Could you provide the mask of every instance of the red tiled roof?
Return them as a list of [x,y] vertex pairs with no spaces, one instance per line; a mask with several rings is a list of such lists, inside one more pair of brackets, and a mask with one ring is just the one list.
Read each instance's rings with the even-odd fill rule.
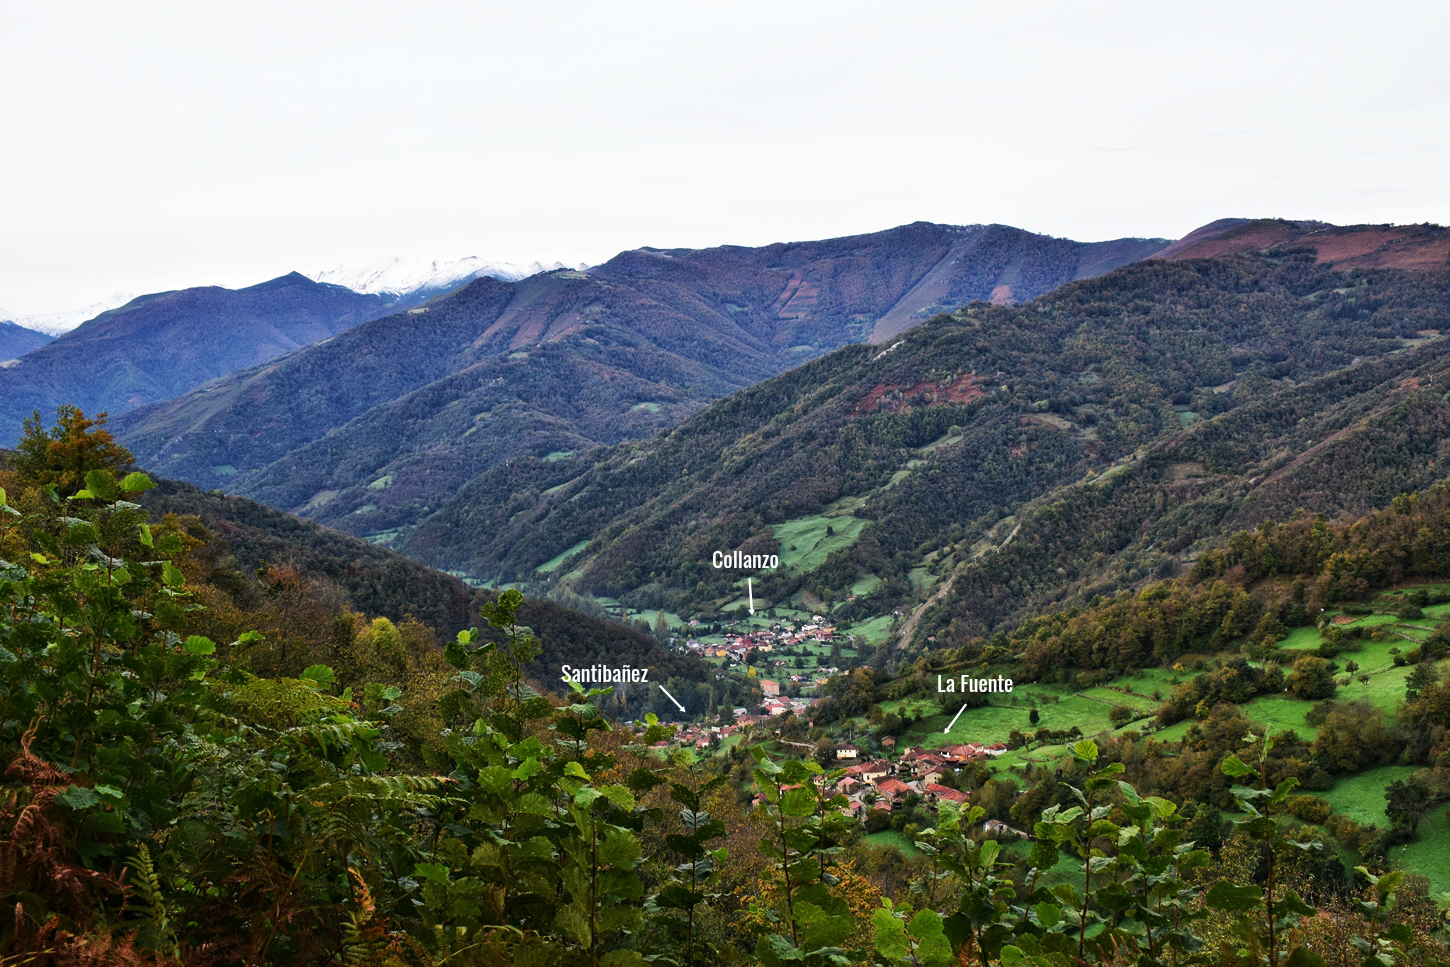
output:
[[968,800],[968,795],[959,791],[933,782],[925,787],[925,791],[935,796],[939,799],[944,799],[958,803],[966,803]]
[[885,779],[877,784],[877,789],[882,793],[893,796],[904,795],[913,791],[911,787],[899,780],[893,779]]

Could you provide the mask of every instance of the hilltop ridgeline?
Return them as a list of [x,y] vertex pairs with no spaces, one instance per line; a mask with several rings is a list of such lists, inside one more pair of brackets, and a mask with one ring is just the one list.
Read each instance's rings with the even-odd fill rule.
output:
[[1029,299],[1075,278],[1095,275],[1163,249],[1167,240],[1132,239],[1086,244],[995,226],[949,226],[918,223],[869,235],[771,246],[629,251],[587,271],[556,271],[511,283],[485,278],[425,305],[377,319],[261,367],[236,372],[183,397],[137,409],[113,421],[117,434],[147,467],[207,488],[222,487],[370,539],[395,545],[481,473],[524,456],[556,457],[649,436],[721,398],[843,346],[890,337],[936,313],[976,299],[1006,302]]
[[693,614],[733,607],[746,575],[709,565],[714,550],[780,556],[782,568],[753,576],[760,602],[834,608],[837,621],[901,611],[900,646],[959,643],[1041,608],[1087,598],[1183,568],[1197,552],[1236,529],[1295,510],[1359,513],[1435,481],[1450,427],[1450,343],[1439,336],[1450,324],[1450,275],[1389,269],[1338,271],[1298,244],[1264,253],[1138,263],[1017,307],[977,303],[918,327],[886,347],[852,346],[719,402],[655,439],[553,460],[519,460],[480,476],[401,545],[411,555],[479,577],[617,597],[636,606]]

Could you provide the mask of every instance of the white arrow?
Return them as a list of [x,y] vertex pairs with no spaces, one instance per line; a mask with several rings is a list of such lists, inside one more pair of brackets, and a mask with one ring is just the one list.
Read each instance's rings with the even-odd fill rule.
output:
[[679,709],[682,713],[686,711],[683,705],[681,705],[675,697],[664,688],[661,684],[659,688]]
[[967,706],[965,703],[948,726],[944,729],[944,733],[949,733],[955,723]]
[[753,602],[753,586],[751,578],[747,578],[747,587],[749,599],[749,612],[752,616],[755,612]]

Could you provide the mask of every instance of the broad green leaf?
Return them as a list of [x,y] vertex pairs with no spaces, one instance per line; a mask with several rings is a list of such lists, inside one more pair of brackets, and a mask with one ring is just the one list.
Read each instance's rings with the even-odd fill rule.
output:
[[627,812],[633,810],[635,805],[635,799],[632,792],[625,786],[613,784],[600,787],[600,793],[619,808]]
[[210,655],[216,651],[216,646],[208,637],[193,635],[187,638],[183,646],[187,653],[195,655]]
[[872,922],[874,930],[874,941],[877,953],[891,964],[910,964],[911,945],[906,935],[905,924],[893,914],[888,906],[889,900],[883,900],[883,907],[875,909],[872,914]]
[[1205,899],[1208,906],[1217,910],[1233,912],[1240,912],[1254,909],[1261,906],[1263,898],[1262,890],[1258,886],[1250,885],[1236,885],[1220,879],[1207,893]]
[[182,586],[185,582],[184,573],[169,561],[165,561],[163,565],[162,581],[168,587],[177,587]]
[[1404,871],[1396,870],[1382,876],[1374,885],[1377,893],[1382,897],[1390,895],[1398,888],[1404,876]]
[[1229,755],[1220,766],[1222,772],[1231,777],[1236,778],[1256,774],[1256,770],[1246,764],[1235,755]]
[[1281,961],[1284,967],[1325,967],[1325,961],[1321,956],[1299,945],[1294,949],[1287,958]]
[[544,770],[537,757],[528,757],[513,770],[512,777],[517,780],[525,781]]
[[1007,945],[1000,950],[1000,960],[1002,967],[1033,967],[1031,958],[1019,947],[1012,945]]
[[1300,782],[1298,778],[1294,777],[1288,777],[1279,783],[1275,788],[1272,795],[1269,800],[1271,804],[1277,804],[1286,800],[1290,793],[1299,786]]
[[456,669],[466,669],[470,662],[469,654],[465,646],[460,641],[451,641],[445,646],[444,655],[446,661]]
[[928,909],[921,911],[914,916],[908,925],[909,932],[917,941],[916,958],[921,967],[944,967],[953,961],[951,947],[944,935],[941,917],[934,911]]
[[435,881],[445,883],[450,879],[451,872],[449,867],[445,864],[439,863],[419,863],[415,868],[414,876],[425,881]]
[[637,838],[631,830],[613,829],[606,835],[597,852],[599,862],[624,869],[633,868],[634,864],[642,855],[642,848]]
[[94,469],[86,473],[85,478],[86,490],[96,498],[109,502],[115,501],[121,497],[120,489],[110,471],[102,469]]
[[132,472],[125,477],[121,483],[121,489],[128,493],[138,493],[154,488],[155,484],[144,472]]
[[811,815],[815,811],[817,799],[814,790],[807,787],[799,787],[786,791],[782,796],[780,802],[780,809],[785,815],[793,817],[803,817]]
[[299,678],[317,683],[322,686],[332,685],[336,680],[336,673],[329,667],[322,664],[315,664],[308,667],[301,672]]
[[1274,913],[1276,918],[1287,915],[1302,917],[1313,916],[1317,913],[1316,909],[1304,903],[1294,891],[1288,891],[1284,897],[1273,904]]

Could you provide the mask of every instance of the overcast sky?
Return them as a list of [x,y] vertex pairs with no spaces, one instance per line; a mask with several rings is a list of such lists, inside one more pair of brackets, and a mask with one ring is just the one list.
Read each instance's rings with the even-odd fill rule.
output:
[[0,39],[0,306],[22,313],[70,309],[117,291],[141,292],[201,284],[245,285],[277,275],[392,256],[600,262],[627,247],[753,244],[868,232],[911,221],[996,222],[1089,241],[1128,235],[1177,237],[1219,216],[1276,216],[1344,222],[1450,221],[1450,4],[1249,4],[797,3],[286,3],[5,3]]

